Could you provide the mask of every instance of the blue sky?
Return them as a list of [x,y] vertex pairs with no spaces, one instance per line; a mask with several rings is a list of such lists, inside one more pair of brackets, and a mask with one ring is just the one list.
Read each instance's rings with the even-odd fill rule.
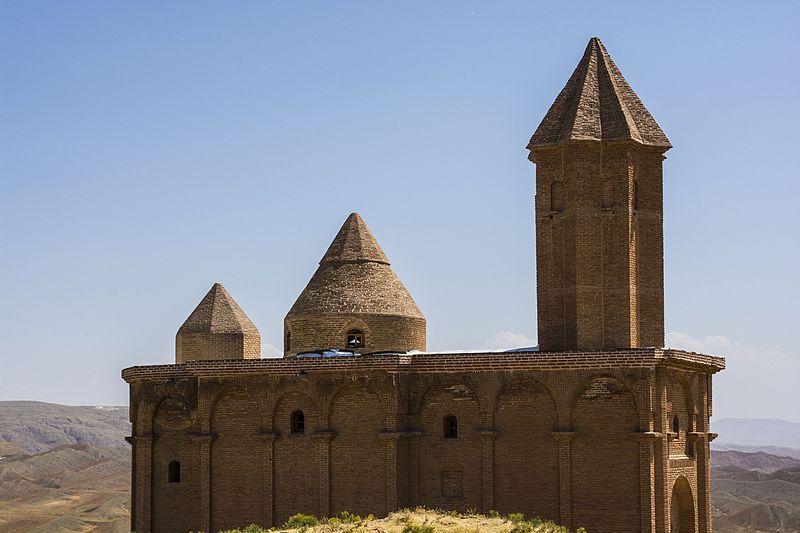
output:
[[0,398],[92,404],[125,403],[128,392],[118,373],[123,366],[172,362],[175,331],[215,280],[222,281],[262,332],[265,355],[280,347],[283,318],[348,213],[360,211],[427,318],[429,349],[499,347],[530,342],[536,337],[533,212],[534,166],[526,160],[525,144],[579,60],[589,36],[600,36],[620,69],[674,143],[665,163],[666,319],[669,344],[728,355],[730,369],[715,379],[717,416],[800,418],[794,407],[800,359],[796,349],[798,285],[798,130],[796,32],[800,3],[618,3],[446,2],[204,2],[132,3],[88,2],[4,2],[0,7],[0,274],[4,283],[0,313]]

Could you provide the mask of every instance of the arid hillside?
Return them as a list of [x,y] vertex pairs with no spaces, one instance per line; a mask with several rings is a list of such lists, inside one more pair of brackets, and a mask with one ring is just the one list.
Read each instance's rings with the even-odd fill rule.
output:
[[73,407],[34,402],[0,402],[0,532],[81,532],[120,533],[129,530],[128,508],[130,469],[130,450],[123,437],[128,434],[127,407]]
[[716,531],[736,533],[745,532],[800,532],[800,460],[789,457],[782,457],[760,452],[714,451],[712,455],[712,511]]
[[69,406],[29,401],[0,401],[0,455],[4,455],[3,450],[3,442],[10,443],[30,453],[36,453],[48,450],[61,445],[84,444],[100,447],[127,447],[124,437],[130,434],[127,406]]

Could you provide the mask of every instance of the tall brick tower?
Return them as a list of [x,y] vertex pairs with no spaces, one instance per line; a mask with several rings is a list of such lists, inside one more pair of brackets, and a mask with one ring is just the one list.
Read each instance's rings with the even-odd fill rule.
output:
[[582,59],[531,138],[529,159],[536,165],[536,237],[538,330],[540,350],[601,350],[664,346],[663,238],[663,155],[672,144],[630,87],[598,38],[591,38]]

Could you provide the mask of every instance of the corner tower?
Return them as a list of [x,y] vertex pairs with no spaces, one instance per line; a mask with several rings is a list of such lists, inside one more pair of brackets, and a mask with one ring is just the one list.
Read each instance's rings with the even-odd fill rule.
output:
[[258,359],[261,353],[260,332],[220,283],[216,282],[179,329],[176,336],[176,363],[182,363],[193,360]]
[[426,321],[405,287],[393,271],[386,256],[360,215],[352,213],[346,220],[320,262],[317,270],[286,316],[284,323],[284,357],[293,356],[299,353],[333,348],[363,352],[426,350]]
[[542,350],[606,350],[637,347],[662,347],[664,343],[663,232],[663,189],[662,160],[671,143],[621,74],[599,39],[591,38],[582,59],[531,138],[529,159],[536,165],[536,220],[537,302],[539,343]]

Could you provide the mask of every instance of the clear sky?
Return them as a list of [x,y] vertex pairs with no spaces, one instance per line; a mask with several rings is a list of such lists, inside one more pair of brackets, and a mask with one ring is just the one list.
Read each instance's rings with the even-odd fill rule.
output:
[[283,319],[345,217],[360,211],[427,318],[429,350],[536,344],[533,209],[534,166],[526,160],[528,139],[576,65],[590,36],[599,35],[623,73],[673,142],[665,164],[666,316],[668,344],[728,356],[729,369],[715,378],[716,416],[777,417],[798,421],[798,264],[799,128],[797,42],[798,2],[458,2],[1,2],[0,13],[0,399],[31,399],[74,404],[119,404],[127,401],[127,389],[118,372],[125,366],[173,362],[175,331],[214,282],[221,280],[262,332],[265,355],[279,353]]

